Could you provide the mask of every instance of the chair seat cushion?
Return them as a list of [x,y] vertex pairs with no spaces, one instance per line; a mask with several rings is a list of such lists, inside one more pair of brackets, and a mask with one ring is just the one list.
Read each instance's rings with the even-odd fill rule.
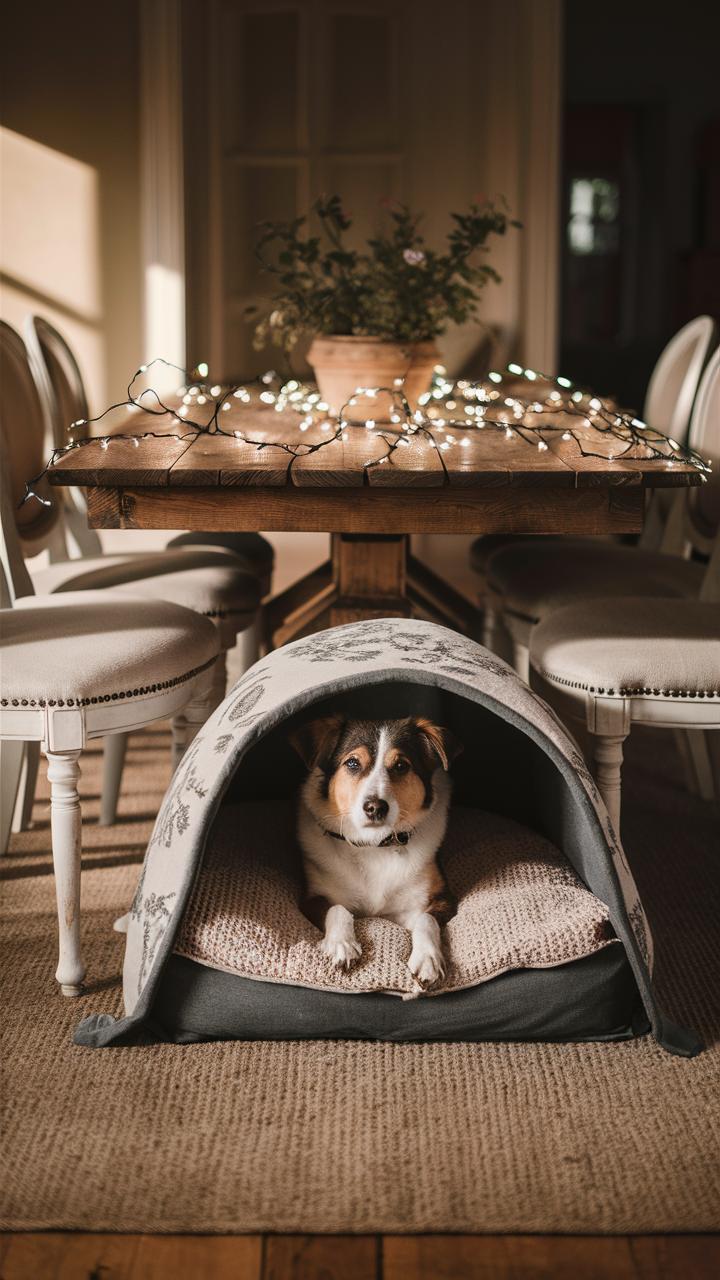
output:
[[192,531],[180,534],[168,542],[169,548],[188,547],[212,547],[229,550],[246,562],[248,568],[257,573],[262,574],[273,571],[275,554],[273,544],[260,533],[250,532],[206,532]]
[[593,545],[579,539],[565,539],[546,545],[528,542],[500,549],[490,559],[487,570],[490,589],[503,598],[503,609],[534,623],[557,609],[583,599],[636,596],[690,598],[698,596],[704,574],[704,566],[681,558],[603,542]]
[[251,617],[259,605],[260,590],[257,578],[225,553],[199,549],[193,552],[180,550],[130,556],[106,556],[57,563],[31,575],[37,594],[124,587],[130,583],[134,594],[175,603],[212,618]]
[[[508,547],[517,547],[521,542],[525,545],[537,542],[538,538],[526,535],[518,535],[497,533],[482,535],[474,540],[469,549],[469,560],[471,568],[483,577],[486,573],[489,561],[492,556],[501,549]],[[558,543],[558,536],[550,535],[542,539],[546,547],[550,542]]]
[[174,604],[159,601],[154,604],[125,592],[112,594],[102,591],[70,593],[47,597],[31,596],[18,599],[14,608],[0,612],[2,644],[2,705],[81,705],[94,702],[144,697],[183,682],[215,660],[219,650],[218,634],[212,622]]
[[688,600],[679,607],[676,601],[665,599],[645,599],[632,603],[626,599],[608,598],[562,608],[539,624],[531,633],[530,664],[542,677],[562,686],[606,694],[720,698],[720,603]]

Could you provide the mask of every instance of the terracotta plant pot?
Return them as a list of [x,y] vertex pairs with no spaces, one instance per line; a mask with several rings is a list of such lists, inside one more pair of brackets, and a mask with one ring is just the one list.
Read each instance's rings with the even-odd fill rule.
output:
[[[395,378],[404,378],[403,390],[412,408],[416,409],[418,397],[429,389],[433,370],[439,359],[437,347],[433,341],[406,344],[365,337],[343,336],[323,336],[314,338],[307,359],[314,370],[321,396],[333,412],[339,412],[358,387],[393,387]],[[359,416],[348,411],[346,417]]]

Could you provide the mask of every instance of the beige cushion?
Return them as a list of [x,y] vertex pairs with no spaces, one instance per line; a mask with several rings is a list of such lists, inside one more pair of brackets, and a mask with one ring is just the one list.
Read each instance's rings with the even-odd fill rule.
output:
[[121,587],[131,582],[134,594],[179,604],[205,615],[218,618],[252,616],[259,603],[260,589],[256,578],[225,553],[209,550],[167,550],[154,554],[105,556],[57,563],[32,575],[37,594]]
[[475,539],[469,549],[469,559],[471,568],[480,575],[485,575],[490,558],[499,550],[506,547],[515,547],[521,542],[525,543],[535,541],[526,535],[516,535],[499,533],[483,535]]
[[603,542],[594,545],[569,539],[547,545],[528,542],[500,549],[490,559],[487,572],[490,588],[503,597],[503,607],[509,612],[534,623],[557,609],[582,599],[613,596],[694,597],[699,593],[704,573],[702,565],[676,557]]
[[219,652],[219,638],[212,622],[174,604],[159,601],[153,605],[128,593],[85,592],[46,597],[24,597],[13,608],[0,611],[0,635],[2,662],[2,705],[82,704],[146,696],[187,680],[194,672],[213,662]]
[[720,697],[720,603],[650,599],[633,602],[626,599],[608,598],[562,608],[533,629],[530,645],[530,665],[544,677],[560,685],[606,694],[663,695],[670,697]]
[[[300,911],[299,865],[294,808],[280,804],[250,803],[223,807],[215,821],[202,866],[175,941],[175,952],[199,963],[249,978],[344,992],[388,991],[412,997],[420,992],[407,967],[411,935],[402,927],[382,918],[357,918],[355,931],[364,951],[358,964],[348,971],[335,969],[319,949],[320,933]],[[466,989],[510,970],[558,966],[591,954],[612,943],[607,907],[586,889],[556,847],[534,831],[500,815],[454,806],[451,810],[442,855],[443,868],[458,903],[458,912],[443,931],[447,976],[431,993]]]

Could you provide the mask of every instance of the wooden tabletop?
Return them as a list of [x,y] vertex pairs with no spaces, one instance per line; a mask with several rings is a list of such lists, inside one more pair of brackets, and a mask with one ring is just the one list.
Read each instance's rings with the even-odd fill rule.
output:
[[[489,428],[435,427],[406,439],[385,461],[387,442],[358,425],[332,440],[337,425],[317,423],[301,434],[298,413],[236,404],[218,417],[226,432],[241,431],[245,438],[195,432],[187,425],[141,412],[127,414],[104,447],[99,439],[63,455],[49,471],[51,484],[81,486],[88,491],[89,518],[95,527],[369,531],[402,532],[622,532],[641,528],[645,488],[686,486],[700,483],[700,475],[691,464],[617,457],[583,457],[574,440],[562,440],[560,431],[546,433],[547,448],[539,450],[535,442]],[[617,438],[586,434],[586,448],[602,454],[623,448]],[[161,438],[115,439],[115,433],[161,432]],[[293,458],[279,446],[290,441],[299,453]]]

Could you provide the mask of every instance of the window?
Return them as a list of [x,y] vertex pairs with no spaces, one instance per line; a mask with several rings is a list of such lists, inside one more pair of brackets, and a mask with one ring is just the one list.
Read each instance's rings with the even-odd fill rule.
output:
[[569,217],[567,227],[567,240],[570,253],[576,255],[604,255],[617,253],[619,249],[619,187],[617,183],[601,177],[571,179],[570,190]]

